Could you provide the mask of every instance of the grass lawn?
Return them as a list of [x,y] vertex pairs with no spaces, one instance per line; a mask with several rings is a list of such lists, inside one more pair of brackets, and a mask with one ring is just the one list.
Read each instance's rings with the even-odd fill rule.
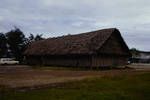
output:
[[150,72],[146,72],[144,73],[134,74],[132,75],[122,74],[119,76],[106,76],[98,78],[91,78],[80,81],[71,82],[58,85],[58,86],[47,88],[46,89],[32,90],[24,92],[15,91],[9,90],[10,91],[1,92],[0,97],[1,95],[0,100],[150,100]]

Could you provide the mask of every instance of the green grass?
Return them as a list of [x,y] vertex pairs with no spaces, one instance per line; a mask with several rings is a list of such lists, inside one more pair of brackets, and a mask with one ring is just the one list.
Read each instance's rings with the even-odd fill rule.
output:
[[18,92],[8,91],[4,93],[1,96],[0,100],[150,100],[150,74],[148,71],[147,73],[143,73],[132,75],[111,76],[107,76],[100,78],[93,78],[87,79],[80,81],[65,83],[62,85],[55,87],[51,87],[51,88],[35,90],[23,92]]

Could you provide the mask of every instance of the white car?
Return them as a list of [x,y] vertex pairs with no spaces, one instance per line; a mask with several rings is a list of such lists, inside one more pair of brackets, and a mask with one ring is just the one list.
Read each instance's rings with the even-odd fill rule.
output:
[[2,65],[7,64],[11,64],[9,65],[14,64],[19,64],[19,61],[14,60],[14,58],[0,58],[0,64]]

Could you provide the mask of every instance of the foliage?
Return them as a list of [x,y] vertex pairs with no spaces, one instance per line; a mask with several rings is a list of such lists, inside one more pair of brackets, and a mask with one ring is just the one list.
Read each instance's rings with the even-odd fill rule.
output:
[[22,54],[24,51],[26,45],[25,42],[26,39],[24,34],[19,28],[15,28],[15,29],[8,32],[6,34],[7,41],[10,47],[11,52],[13,53],[15,58],[20,61],[22,61],[23,55]]
[[43,40],[44,38],[41,36],[44,34],[38,34],[34,36],[34,35],[30,33],[30,36],[28,38],[28,42],[29,44],[35,41]]
[[25,35],[19,28],[15,27],[15,28],[4,34],[2,33],[0,33],[0,57],[12,57],[17,58],[15,59],[21,62],[22,62],[23,58],[23,53],[28,45],[32,42],[34,41],[38,41],[44,39],[43,37],[42,39],[42,34],[38,34],[35,36],[32,34],[30,34],[30,35],[27,39]]
[[131,48],[130,51],[132,55],[132,57],[136,57],[139,56],[139,52],[137,51],[140,51],[135,48]]
[[0,57],[2,57],[6,55],[7,53],[7,41],[5,35],[2,33],[0,33]]

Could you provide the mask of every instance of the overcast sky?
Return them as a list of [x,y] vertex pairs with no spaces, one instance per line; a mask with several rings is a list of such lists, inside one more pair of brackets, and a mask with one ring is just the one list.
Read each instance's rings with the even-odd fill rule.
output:
[[126,42],[130,48],[134,47],[138,49],[143,50],[150,51],[150,0],[0,0],[0,32],[6,32],[13,28],[13,26],[17,26],[18,27],[27,35],[29,35],[29,33],[38,34],[43,34],[45,38],[46,37],[51,37],[69,34],[73,34],[85,32],[102,29],[105,28],[118,28],[121,32]]

